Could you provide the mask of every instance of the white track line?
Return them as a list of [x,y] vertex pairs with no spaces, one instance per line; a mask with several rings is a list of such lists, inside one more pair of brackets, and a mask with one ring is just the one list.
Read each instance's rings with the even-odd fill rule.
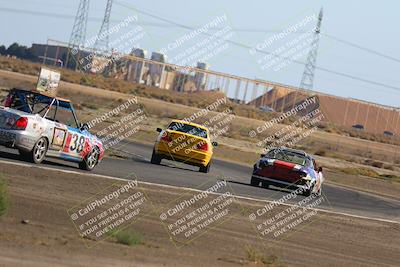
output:
[[[57,171],[70,174],[81,175],[92,177],[96,177],[113,180],[126,181],[127,179],[110,176],[98,174],[78,172],[79,171],[73,171],[60,169],[56,169],[48,167],[37,165],[32,165],[25,163],[15,162],[0,160],[0,163],[26,167],[32,168],[36,168],[51,171]],[[378,218],[363,216],[340,212],[332,211],[322,209],[312,208],[308,208],[316,211],[330,214],[346,216],[356,218],[370,220],[396,224],[400,224],[400,222],[396,221]],[[192,191],[201,193],[203,190],[185,187],[174,186],[163,184],[154,183],[148,182],[138,181],[139,183],[148,185],[174,189],[180,189]],[[240,196],[235,195],[234,197],[238,199],[270,203],[275,202],[269,200]],[[281,205],[291,206],[295,206],[297,205],[285,203],[281,203]],[[212,193],[217,195],[221,195],[221,193]]]

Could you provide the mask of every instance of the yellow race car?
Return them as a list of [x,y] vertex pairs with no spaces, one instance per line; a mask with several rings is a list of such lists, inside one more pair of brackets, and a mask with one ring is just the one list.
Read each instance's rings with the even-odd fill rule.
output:
[[218,145],[217,142],[211,142],[209,130],[205,127],[201,125],[181,120],[173,120],[168,127],[164,130],[160,128],[156,128],[159,134],[155,143],[151,159],[151,163],[159,165],[162,159],[167,159],[186,163],[194,166],[198,166],[200,172],[208,173],[210,169],[212,155],[213,153],[213,147]]

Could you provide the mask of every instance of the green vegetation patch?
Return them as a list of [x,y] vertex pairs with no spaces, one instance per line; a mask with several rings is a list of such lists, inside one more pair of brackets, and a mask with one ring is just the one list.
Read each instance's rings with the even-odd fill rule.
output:
[[117,242],[118,243],[130,246],[134,246],[142,244],[142,236],[138,233],[130,229],[122,229],[124,230],[114,231],[110,232],[109,235],[115,238]]
[[9,203],[10,204],[6,181],[2,178],[0,176],[0,216],[4,215],[7,211],[9,207]]

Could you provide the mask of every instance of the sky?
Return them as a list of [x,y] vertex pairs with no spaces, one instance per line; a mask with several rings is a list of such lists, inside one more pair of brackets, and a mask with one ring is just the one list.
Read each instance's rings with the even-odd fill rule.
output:
[[[169,59],[173,60],[189,51],[195,52],[201,46],[208,47],[214,54],[207,58],[211,70],[286,84],[299,87],[303,73],[309,47],[302,42],[313,36],[307,34],[315,28],[319,11],[323,6],[323,15],[314,82],[314,90],[344,97],[349,97],[396,107],[400,107],[400,49],[400,17],[398,13],[400,2],[393,0],[376,1],[372,0],[337,0],[321,1],[313,0],[291,1],[287,0],[275,1],[266,0],[236,1],[229,0],[209,1],[158,0],[148,1],[126,0],[114,0],[111,16],[111,27],[118,25],[127,18],[136,18],[132,23],[110,36],[110,41],[123,40],[124,50],[129,51],[132,45],[143,48],[150,52],[169,48],[166,53]],[[46,43],[48,38],[65,42],[69,40],[79,0],[0,0],[0,44],[9,45],[14,42],[29,46],[33,43]],[[91,0],[87,33],[87,39],[96,35],[99,31],[107,0]],[[199,29],[219,18],[225,18],[204,34],[199,34],[183,42],[178,47],[172,48],[176,41],[193,31],[175,25],[184,25],[194,29]],[[287,55],[300,63],[287,62],[280,57],[281,69],[266,64],[271,61],[264,58],[268,52]],[[228,42],[219,43],[209,36],[223,29],[229,30],[223,35]],[[289,32],[284,37],[266,45],[268,41],[285,31]],[[296,25],[300,25],[295,33],[290,31]],[[252,54],[250,48],[261,48]],[[292,48],[293,54],[287,53]]]

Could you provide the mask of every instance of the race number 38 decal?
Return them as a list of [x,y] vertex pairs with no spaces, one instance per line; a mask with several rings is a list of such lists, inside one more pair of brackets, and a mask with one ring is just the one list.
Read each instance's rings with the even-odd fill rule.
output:
[[68,132],[67,140],[64,147],[63,152],[75,155],[79,155],[84,156],[85,152],[85,147],[88,146],[88,143],[85,136],[78,133],[72,132]]
[[85,142],[85,137],[82,135],[81,135],[74,133],[72,136],[70,144],[69,149],[70,152],[74,152],[78,154],[82,152],[84,148]]

